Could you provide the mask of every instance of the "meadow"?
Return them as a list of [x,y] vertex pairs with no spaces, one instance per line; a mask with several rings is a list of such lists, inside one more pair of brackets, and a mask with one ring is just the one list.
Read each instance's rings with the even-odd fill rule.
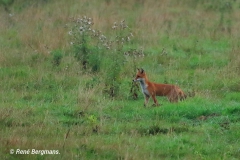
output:
[[[0,0],[0,127],[0,159],[135,159],[209,159],[237,160],[240,156],[240,41],[240,1],[224,0],[220,1],[194,0],[151,0],[147,1],[139,0],[118,1],[110,0],[34,0]],[[144,68],[150,80],[155,82],[176,84],[181,87],[188,96],[187,100],[176,103],[169,103],[166,97],[156,97],[162,106],[154,107],[152,98],[147,107],[143,107],[144,99],[139,87],[131,82],[136,73],[136,68]],[[40,152],[36,154],[16,154],[17,149],[26,150],[58,150],[58,154],[45,154]],[[9,153],[13,148],[14,154]]]

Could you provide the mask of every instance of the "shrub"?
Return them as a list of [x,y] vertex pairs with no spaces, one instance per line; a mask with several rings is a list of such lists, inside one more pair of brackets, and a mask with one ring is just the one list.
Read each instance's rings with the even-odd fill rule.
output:
[[72,36],[72,40],[71,44],[73,44],[74,54],[75,58],[82,63],[83,69],[87,70],[87,65],[90,65],[91,71],[96,72],[100,71],[101,61],[105,61],[103,66],[105,75],[104,79],[105,83],[105,91],[110,97],[114,97],[117,95],[120,85],[121,80],[120,79],[120,75],[121,69],[124,64],[125,59],[124,54],[124,46],[127,45],[133,35],[130,31],[129,27],[126,24],[124,20],[120,22],[115,22],[112,27],[113,31],[112,37],[108,38],[100,31],[92,29],[93,20],[85,16],[82,18],[73,19],[74,24],[71,31],[68,33]]

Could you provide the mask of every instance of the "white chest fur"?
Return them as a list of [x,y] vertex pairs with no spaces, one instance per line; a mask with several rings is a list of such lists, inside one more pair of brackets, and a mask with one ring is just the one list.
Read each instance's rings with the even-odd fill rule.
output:
[[140,82],[139,80],[141,88],[144,95],[150,96],[149,92],[147,88],[148,86],[143,78]]

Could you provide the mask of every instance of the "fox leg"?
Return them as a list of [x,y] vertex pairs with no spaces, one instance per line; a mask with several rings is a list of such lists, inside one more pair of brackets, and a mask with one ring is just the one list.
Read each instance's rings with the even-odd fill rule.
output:
[[187,97],[183,91],[181,91],[180,94],[180,99],[181,101],[186,99]]
[[170,95],[169,94],[168,99],[171,103],[177,103],[178,101],[178,96],[176,95]]
[[171,91],[167,96],[169,101],[172,103],[174,102],[175,97],[173,91]]
[[169,101],[172,103],[176,102],[177,104],[178,100],[178,95],[179,97],[177,89],[175,88],[173,89],[172,90],[167,96]]
[[177,98],[172,96],[169,96],[168,99],[171,103],[178,102]]
[[158,102],[157,101],[156,97],[153,93],[152,98],[154,100],[155,106],[159,106]]
[[150,96],[146,95],[145,94],[145,99],[144,106],[146,107],[147,104],[149,100]]

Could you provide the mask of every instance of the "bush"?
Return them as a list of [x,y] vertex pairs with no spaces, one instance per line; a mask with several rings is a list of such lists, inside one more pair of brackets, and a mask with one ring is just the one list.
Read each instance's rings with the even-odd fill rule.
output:
[[96,30],[92,29],[93,20],[85,16],[83,17],[77,18],[73,20],[74,24],[71,31],[68,33],[72,36],[72,40],[71,44],[73,44],[74,54],[75,58],[82,63],[83,69],[91,68],[91,72],[96,72],[100,71],[101,62],[105,64],[103,66],[105,75],[104,79],[105,83],[105,92],[111,97],[116,97],[119,89],[121,80],[120,77],[120,73],[125,60],[124,53],[124,46],[127,45],[133,35],[130,31],[129,27],[126,25],[124,20],[120,22],[115,22],[112,27],[113,31],[112,38],[108,38],[101,33],[101,31]]

